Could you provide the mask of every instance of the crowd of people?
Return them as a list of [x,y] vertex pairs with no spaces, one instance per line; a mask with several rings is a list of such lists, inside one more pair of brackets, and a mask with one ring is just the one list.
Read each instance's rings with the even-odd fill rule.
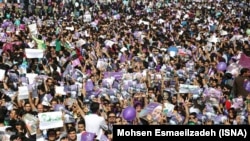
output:
[[[250,124],[250,82],[250,15],[250,6],[248,1],[227,0],[139,0],[90,1],[86,0],[47,0],[41,1],[21,0],[19,1],[5,1],[1,4],[0,55],[0,140],[7,141],[103,141],[111,141],[113,125],[237,125]],[[127,110],[133,110],[130,112],[123,112]]]

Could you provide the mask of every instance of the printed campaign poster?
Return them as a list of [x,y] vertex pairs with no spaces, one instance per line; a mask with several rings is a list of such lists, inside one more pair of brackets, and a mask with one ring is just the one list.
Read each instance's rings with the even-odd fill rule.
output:
[[39,129],[43,130],[46,129],[56,128],[63,127],[62,113],[61,111],[57,111],[55,112],[51,112],[39,113],[38,116],[40,122],[39,127]]
[[37,130],[37,121],[38,121],[37,117],[34,116],[30,114],[25,114],[23,117],[23,121],[25,122],[26,126],[29,131],[29,132],[31,135],[35,135]]
[[184,84],[180,84],[179,91],[179,93],[187,93],[200,94],[200,87],[199,86],[191,85]]
[[149,103],[144,109],[143,108],[139,114],[139,117],[143,118],[144,117],[145,117],[150,114],[154,120],[158,120],[160,117],[162,113],[162,104],[156,102],[153,102]]
[[174,111],[174,107],[176,106],[170,103],[164,103],[163,113],[168,116],[170,114]]

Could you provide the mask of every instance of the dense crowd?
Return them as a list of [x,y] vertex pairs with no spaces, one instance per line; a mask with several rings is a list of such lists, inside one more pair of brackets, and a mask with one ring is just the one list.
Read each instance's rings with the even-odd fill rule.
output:
[[250,6],[248,1],[204,0],[155,0],[151,1],[145,0],[105,0],[94,1],[84,0],[23,0],[11,1],[7,0],[0,4],[0,25],[0,52],[0,140],[10,141],[112,141],[112,125],[233,125],[250,124],[250,36]]

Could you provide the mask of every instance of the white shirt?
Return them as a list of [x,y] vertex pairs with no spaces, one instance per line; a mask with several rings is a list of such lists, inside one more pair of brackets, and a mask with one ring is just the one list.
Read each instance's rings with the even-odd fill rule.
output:
[[[5,132],[6,133],[6,129],[9,127],[12,127],[10,126],[1,126],[0,129],[1,132]],[[6,134],[5,134],[5,137],[4,135],[3,140],[8,141],[10,140],[10,135]]]
[[87,115],[84,117],[86,126],[86,132],[89,132],[94,133],[98,136],[97,137],[96,139],[100,140],[100,138],[103,133],[102,129],[106,129],[108,128],[105,120],[104,117],[99,116],[96,114],[91,114]]
[[82,133],[77,133],[77,141],[81,141],[81,137]]

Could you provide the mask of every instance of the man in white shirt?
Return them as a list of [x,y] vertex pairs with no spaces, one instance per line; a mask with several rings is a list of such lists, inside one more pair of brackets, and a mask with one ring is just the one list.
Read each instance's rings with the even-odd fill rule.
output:
[[107,130],[108,128],[108,127],[104,118],[105,117],[102,117],[98,115],[99,111],[99,105],[100,107],[99,103],[95,102],[92,102],[90,106],[91,114],[87,115],[84,116],[84,118],[86,126],[86,132],[88,132],[95,133],[97,137],[95,138],[98,140],[100,140],[101,135],[103,134],[103,130]]

